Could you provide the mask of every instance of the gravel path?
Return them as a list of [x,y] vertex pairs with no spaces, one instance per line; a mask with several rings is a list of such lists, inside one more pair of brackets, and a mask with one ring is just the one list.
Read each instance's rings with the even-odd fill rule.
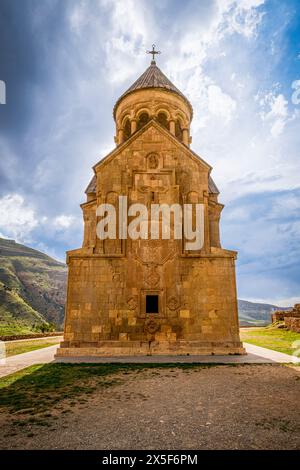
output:
[[2,431],[0,439],[0,448],[5,449],[218,449],[300,449],[299,387],[300,371],[294,366],[284,366],[276,364],[259,364],[232,366],[226,365],[186,370],[178,369],[157,369],[120,373],[114,376],[119,382],[106,388],[99,388],[88,398],[86,403],[69,404],[57,411],[54,417],[48,418],[49,426],[39,427],[31,425],[20,427],[11,425],[11,417],[7,414],[0,414],[0,424]]

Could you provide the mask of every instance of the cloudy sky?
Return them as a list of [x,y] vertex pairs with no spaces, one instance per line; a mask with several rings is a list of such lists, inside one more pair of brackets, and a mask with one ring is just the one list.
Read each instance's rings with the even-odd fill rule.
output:
[[300,300],[300,35],[300,5],[298,0],[151,0],[0,0],[0,78],[6,85],[6,105],[0,104],[0,234],[44,251],[63,261],[66,250],[80,247],[82,240],[82,219],[79,204],[84,201],[84,191],[92,175],[91,167],[114,147],[114,128],[112,109],[117,98],[149,66],[149,57],[144,53],[155,42],[162,51],[157,63],[164,72],[189,98],[194,108],[192,148],[214,168],[212,175],[221,192],[220,201],[226,204],[221,225],[223,247],[240,251],[237,266],[239,298],[288,305]]

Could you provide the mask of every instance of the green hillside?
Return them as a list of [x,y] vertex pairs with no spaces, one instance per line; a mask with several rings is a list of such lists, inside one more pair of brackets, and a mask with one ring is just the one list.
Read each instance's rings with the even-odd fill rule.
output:
[[47,330],[52,328],[61,329],[63,322],[66,285],[66,274],[67,270],[65,265],[38,251],[10,240],[0,238],[0,334],[5,335]]

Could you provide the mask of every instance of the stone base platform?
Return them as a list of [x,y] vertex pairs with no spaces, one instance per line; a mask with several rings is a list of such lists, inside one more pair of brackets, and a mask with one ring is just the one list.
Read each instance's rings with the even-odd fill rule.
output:
[[63,341],[55,354],[55,358],[66,357],[92,357],[137,356],[170,355],[178,356],[201,355],[243,355],[247,353],[241,342],[224,342],[220,343],[193,341],[159,342],[152,341],[147,342],[139,341],[102,341],[94,345],[82,343],[78,346],[66,346]]

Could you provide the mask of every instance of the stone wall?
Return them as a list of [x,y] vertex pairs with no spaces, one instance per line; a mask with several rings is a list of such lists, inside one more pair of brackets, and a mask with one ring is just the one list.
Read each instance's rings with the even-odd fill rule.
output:
[[287,328],[287,329],[295,332],[300,333],[300,318],[292,317],[285,317],[284,319],[285,325]]
[[280,310],[276,311],[271,315],[272,321],[272,323],[275,323],[277,321],[284,321],[286,317],[287,318],[289,317],[300,318],[300,304],[295,304],[292,310]]
[[[91,257],[85,259],[73,257],[69,260],[69,284],[64,341],[64,347],[98,347],[102,341],[121,341],[127,348],[131,341],[150,343],[163,343],[180,341],[196,341],[208,344],[214,343],[216,347],[235,347],[240,348],[237,315],[234,260],[231,256],[225,257],[223,252],[223,258],[213,255],[199,259],[187,259],[176,256],[166,262],[151,266],[138,260],[122,258],[113,260]],[[149,315],[145,313],[145,295],[149,293],[159,295],[159,314]]]
[[284,321],[284,317],[286,317],[290,314],[289,313],[288,311],[281,310],[283,311],[276,311],[271,314],[271,319],[273,324],[274,323],[278,321]]

